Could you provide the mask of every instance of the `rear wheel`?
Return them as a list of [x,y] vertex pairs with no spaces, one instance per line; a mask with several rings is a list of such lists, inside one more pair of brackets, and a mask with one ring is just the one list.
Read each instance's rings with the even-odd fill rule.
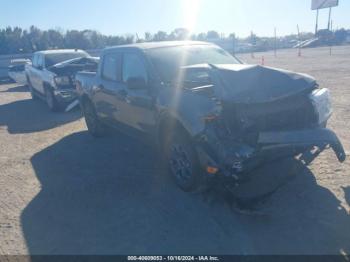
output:
[[177,128],[174,133],[167,138],[165,142],[165,151],[164,153],[168,164],[169,170],[177,185],[183,190],[187,192],[196,190],[201,184],[201,170],[193,144],[188,135],[181,128]]
[[83,105],[83,111],[85,119],[86,124],[89,132],[92,136],[97,137],[101,137],[105,135],[105,128],[98,118],[98,117],[94,108],[91,102],[86,101]]
[[57,101],[51,88],[46,87],[45,90],[45,95],[47,106],[48,106],[50,110],[54,112],[59,110],[59,105]]

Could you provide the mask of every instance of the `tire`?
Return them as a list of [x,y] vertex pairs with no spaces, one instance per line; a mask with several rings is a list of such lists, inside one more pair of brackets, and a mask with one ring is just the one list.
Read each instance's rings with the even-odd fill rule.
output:
[[83,111],[86,124],[87,127],[90,134],[94,137],[101,137],[105,136],[106,132],[106,130],[103,124],[99,120],[94,107],[91,102],[87,101],[86,100],[83,104]]
[[281,187],[297,176],[298,174],[302,173],[305,168],[299,161],[292,157],[287,158],[282,158],[272,162],[268,162],[258,167],[246,174],[246,176],[251,177],[245,182],[241,183],[238,187],[236,186],[231,187],[230,193],[236,200],[240,207],[251,207],[263,201],[269,197]]
[[203,173],[200,167],[198,159],[193,144],[190,139],[186,132],[181,128],[176,128],[172,135],[167,136],[164,147],[164,155],[166,159],[169,171],[175,182],[179,188],[186,192],[194,191],[202,185],[203,181]]
[[59,105],[57,101],[51,88],[47,87],[45,87],[45,98],[48,108],[53,112],[57,112],[59,109]]

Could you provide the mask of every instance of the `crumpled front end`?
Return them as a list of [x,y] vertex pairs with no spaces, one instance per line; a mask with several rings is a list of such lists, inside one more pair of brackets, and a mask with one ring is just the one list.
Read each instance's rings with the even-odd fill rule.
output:
[[76,83],[75,76],[76,78],[76,73],[80,71],[95,72],[97,69],[99,58],[89,57],[81,57],[62,62],[50,67],[50,71],[56,75],[53,78],[51,85],[54,87],[54,93],[56,98],[60,103],[65,104],[69,104],[75,101],[78,96],[76,88]]
[[[207,77],[205,85],[187,88],[191,94],[186,98],[180,96],[178,106],[181,118],[185,120],[184,125],[196,139],[196,146],[200,162],[208,174],[221,175],[241,181],[249,178],[250,171],[267,162],[290,157],[298,157],[300,161],[307,165],[325,149],[331,146],[340,162],[345,160],[344,150],[339,140],[334,132],[326,128],[327,122],[332,113],[329,90],[325,88],[319,88],[315,79],[310,76],[280,69],[251,65],[196,65],[186,68],[185,72]],[[192,85],[199,85],[199,83],[191,81]]]
[[346,156],[342,145],[335,133],[329,129],[325,128],[319,128],[299,130],[268,132],[260,132],[258,138],[256,145],[250,145],[246,143],[236,141],[233,139],[221,139],[216,136],[214,128],[210,126],[198,140],[197,148],[199,153],[199,159],[204,168],[215,167],[216,173],[239,180],[244,180],[248,178],[244,175],[253,170],[262,164],[279,159],[290,157],[298,157],[306,165],[310,163],[326,148],[332,148],[340,162],[345,161]]
[[197,137],[197,147],[200,161],[204,167],[215,167],[216,174],[220,174],[226,177],[231,177],[238,181],[248,179],[247,173],[262,164],[278,159],[290,157],[297,157],[306,165],[310,163],[326,148],[332,148],[340,162],[344,161],[346,156],[341,143],[335,133],[325,127],[332,112],[328,89],[315,87],[315,89],[307,94],[303,93],[273,102],[245,104],[233,103],[223,104],[223,109],[221,115],[206,124],[206,130]]

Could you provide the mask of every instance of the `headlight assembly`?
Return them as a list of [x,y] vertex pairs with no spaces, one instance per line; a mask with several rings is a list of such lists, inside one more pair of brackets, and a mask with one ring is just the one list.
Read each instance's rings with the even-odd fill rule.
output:
[[65,76],[61,76],[59,77],[55,77],[54,79],[57,86],[65,86],[70,85],[70,81],[69,77]]
[[310,96],[310,98],[317,114],[318,114],[318,123],[321,124],[325,123],[330,117],[332,113],[332,109],[329,90],[326,88],[320,88],[322,89],[317,89],[312,92]]

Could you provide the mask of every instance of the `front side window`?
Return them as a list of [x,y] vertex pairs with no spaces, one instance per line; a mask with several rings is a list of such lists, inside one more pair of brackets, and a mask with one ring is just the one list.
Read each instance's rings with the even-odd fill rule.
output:
[[200,69],[185,69],[183,74],[184,76],[184,81],[187,82],[202,84],[210,84],[211,80],[210,78],[209,71],[208,70]]
[[107,80],[116,81],[120,81],[120,66],[121,62],[120,55],[118,54],[108,54],[104,56],[104,60],[102,70],[102,77]]
[[147,75],[147,71],[145,66],[142,60],[139,55],[130,53],[131,54],[124,54],[123,61],[123,76],[122,78],[123,82],[127,82],[130,78],[141,78],[145,80],[146,83],[148,78]]
[[43,68],[44,68],[44,55],[39,55],[38,58],[38,66],[39,66]]

